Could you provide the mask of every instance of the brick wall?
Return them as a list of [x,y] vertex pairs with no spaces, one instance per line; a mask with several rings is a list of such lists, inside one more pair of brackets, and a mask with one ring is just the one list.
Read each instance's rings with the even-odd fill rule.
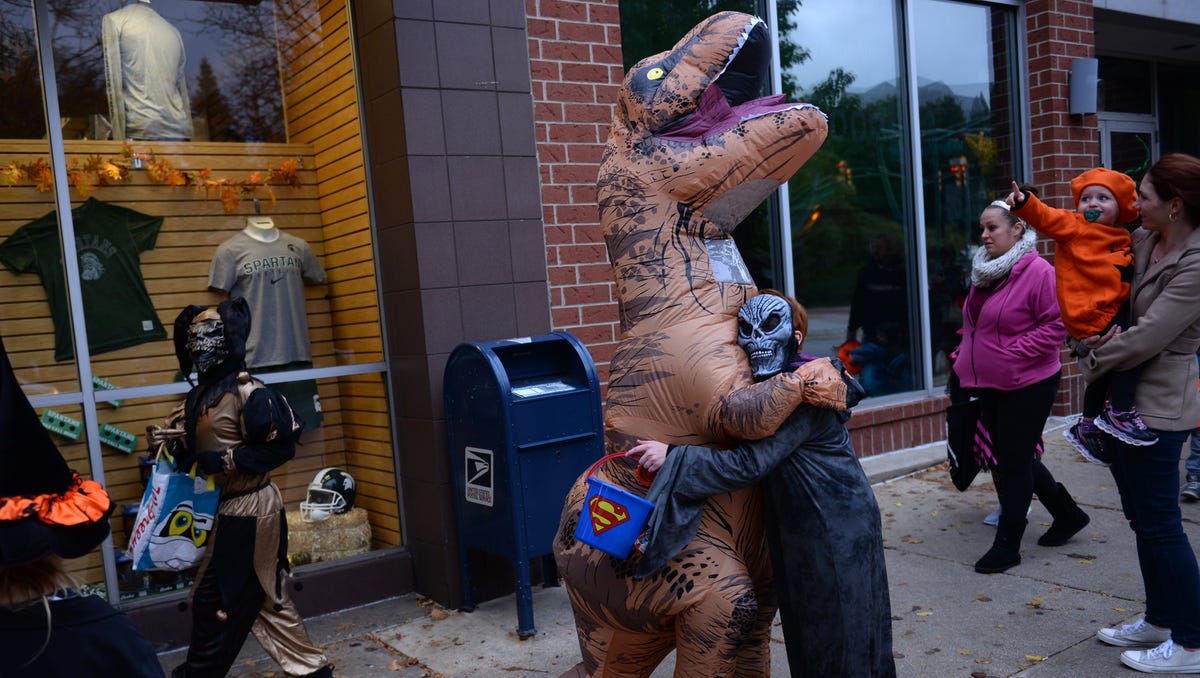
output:
[[[1039,196],[1053,207],[1073,208],[1069,182],[1073,177],[1099,163],[1099,141],[1097,117],[1093,115],[1070,115],[1069,110],[1069,75],[1071,60],[1094,56],[1093,4],[1090,0],[1030,0],[1026,3],[1030,101],[1030,131],[1032,146],[1033,184],[1039,188]],[[1060,390],[1054,413],[1061,415],[1078,412],[1082,409],[1083,380],[1074,360],[1064,353],[1063,386]],[[1053,252],[1053,242],[1042,244],[1048,252]]]
[[595,184],[604,143],[608,135],[617,90],[623,78],[618,0],[526,0],[528,30],[538,161],[540,169],[552,327],[574,333],[589,347],[602,383],[607,383],[609,362],[619,337],[618,314],[613,275],[598,222]]

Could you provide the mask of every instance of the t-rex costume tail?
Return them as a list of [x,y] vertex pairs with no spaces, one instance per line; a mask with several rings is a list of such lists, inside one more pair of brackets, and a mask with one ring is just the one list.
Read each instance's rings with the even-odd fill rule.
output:
[[[627,450],[636,438],[724,447],[740,439],[759,439],[773,432],[799,402],[846,408],[846,384],[827,358],[754,385],[745,355],[735,342],[738,308],[757,292],[730,234],[738,223],[817,151],[827,134],[825,115],[809,104],[785,103],[782,96],[754,99],[767,72],[770,50],[768,30],[759,18],[727,11],[706,19],[668,51],[642,60],[629,71],[622,85],[598,180],[600,218],[617,278],[623,336],[611,365],[606,412],[606,437],[609,450]],[[569,492],[554,550],[574,608],[583,661],[575,671],[589,675],[647,676],[672,648],[678,648],[676,676],[761,675],[769,674],[769,626],[775,612],[761,522],[761,502],[755,488],[710,499],[696,538],[674,559],[647,579],[632,579],[637,554],[622,562],[573,539],[586,489],[582,477]],[[619,460],[603,465],[594,475],[644,496],[633,460]]]

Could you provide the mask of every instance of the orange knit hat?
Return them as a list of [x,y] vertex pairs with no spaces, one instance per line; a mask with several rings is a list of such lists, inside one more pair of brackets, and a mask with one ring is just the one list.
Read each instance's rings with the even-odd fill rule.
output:
[[1134,180],[1124,173],[1100,167],[1085,171],[1070,182],[1074,202],[1077,206],[1083,189],[1091,185],[1100,185],[1111,191],[1118,204],[1119,210],[1117,224],[1123,224],[1132,222],[1139,218],[1139,211],[1133,206],[1137,196],[1137,188]]

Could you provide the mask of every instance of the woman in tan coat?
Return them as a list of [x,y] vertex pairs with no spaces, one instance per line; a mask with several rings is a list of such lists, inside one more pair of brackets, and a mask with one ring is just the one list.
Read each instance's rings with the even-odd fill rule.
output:
[[1146,598],[1146,616],[1132,624],[1098,630],[1097,639],[1112,646],[1135,648],[1122,653],[1121,661],[1132,668],[1149,673],[1200,672],[1200,569],[1182,525],[1178,501],[1180,453],[1184,442],[1200,417],[1200,395],[1197,390],[1198,367],[1195,355],[1200,343],[1200,193],[1200,159],[1181,154],[1169,154],[1154,164],[1141,180],[1137,203],[1143,226],[1132,234],[1135,262],[1130,301],[1135,324],[1124,332],[1114,331],[1084,341],[1092,350],[1079,361],[1085,378],[1089,383],[1112,371],[1128,369],[1145,362],[1145,367],[1137,386],[1136,405],[1148,427],[1158,435],[1157,445],[1136,448],[1115,440],[1104,440],[1124,512],[1134,532]]

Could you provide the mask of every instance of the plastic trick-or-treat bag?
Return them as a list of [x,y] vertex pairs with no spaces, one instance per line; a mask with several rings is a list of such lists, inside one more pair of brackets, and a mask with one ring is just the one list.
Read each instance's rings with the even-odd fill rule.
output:
[[215,520],[219,499],[219,491],[212,478],[199,475],[195,463],[189,472],[175,471],[172,458],[163,445],[159,449],[129,540],[129,553],[136,571],[157,570],[177,571],[187,569],[199,563],[205,552]]

